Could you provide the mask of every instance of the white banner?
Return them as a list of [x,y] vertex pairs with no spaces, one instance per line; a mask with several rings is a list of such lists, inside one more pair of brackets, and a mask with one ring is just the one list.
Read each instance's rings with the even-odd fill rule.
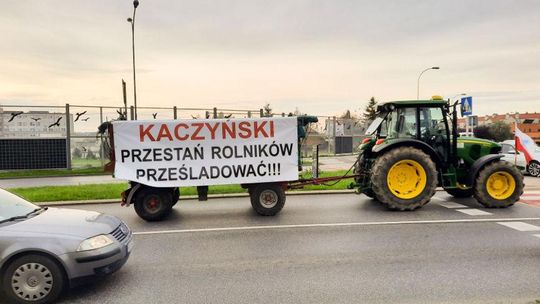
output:
[[130,180],[156,187],[168,187],[271,182],[298,180],[297,117],[281,117],[277,118],[211,119],[135,121],[113,121],[115,158],[115,178]]

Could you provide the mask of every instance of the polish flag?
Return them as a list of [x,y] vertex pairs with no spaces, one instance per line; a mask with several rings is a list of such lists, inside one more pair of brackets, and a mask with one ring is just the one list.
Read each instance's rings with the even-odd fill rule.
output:
[[515,128],[515,146],[517,151],[521,151],[525,156],[527,163],[534,159],[534,153],[536,146],[535,142],[533,141],[531,137],[524,133],[519,130],[516,123]]

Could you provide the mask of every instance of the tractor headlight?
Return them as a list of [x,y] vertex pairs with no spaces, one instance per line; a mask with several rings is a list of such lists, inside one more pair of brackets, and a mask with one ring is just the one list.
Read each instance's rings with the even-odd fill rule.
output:
[[84,251],[97,249],[102,248],[109,245],[113,243],[112,239],[105,235],[97,235],[99,236],[92,237],[85,240],[81,242],[77,250],[78,251]]

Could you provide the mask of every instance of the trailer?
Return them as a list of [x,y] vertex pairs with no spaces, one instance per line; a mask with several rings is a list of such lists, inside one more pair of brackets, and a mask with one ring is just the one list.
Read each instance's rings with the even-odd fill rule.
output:
[[105,166],[106,171],[112,172],[114,177],[129,180],[129,188],[121,193],[122,206],[133,205],[138,216],[147,221],[159,221],[168,216],[180,197],[180,188],[186,186],[196,186],[199,201],[207,200],[209,187],[215,185],[238,184],[249,193],[251,206],[258,215],[271,216],[278,214],[284,206],[286,199],[286,190],[297,189],[310,184],[324,184],[328,182],[357,177],[357,175],[349,175],[320,178],[299,179],[298,171],[302,171],[300,149],[308,134],[310,124],[318,121],[317,117],[303,115],[292,117],[229,119],[149,121],[118,121],[101,126],[101,132],[108,130],[110,162]]

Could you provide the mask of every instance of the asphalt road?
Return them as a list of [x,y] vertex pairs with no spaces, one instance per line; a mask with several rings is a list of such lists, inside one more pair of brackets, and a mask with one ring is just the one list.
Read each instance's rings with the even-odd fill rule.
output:
[[[427,206],[414,212],[391,212],[374,201],[354,194],[303,196],[289,196],[282,212],[274,217],[259,217],[252,211],[247,198],[214,199],[207,202],[181,201],[170,218],[163,222],[147,223],[137,217],[133,209],[113,204],[77,206],[116,215],[125,220],[135,233],[136,246],[129,261],[119,272],[96,283],[70,290],[59,303],[368,303],[534,303],[540,296],[540,207],[519,203],[508,209],[483,209],[471,199],[457,201],[440,192]],[[530,202],[540,198],[540,194],[528,193]]]

